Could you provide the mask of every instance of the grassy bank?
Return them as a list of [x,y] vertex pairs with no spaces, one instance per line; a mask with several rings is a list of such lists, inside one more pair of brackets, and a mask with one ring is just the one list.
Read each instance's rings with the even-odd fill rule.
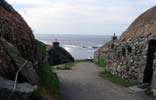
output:
[[46,60],[46,62],[40,65],[39,72],[40,82],[40,86],[43,87],[49,92],[53,95],[55,96],[55,98],[59,99],[59,83],[58,78],[56,74],[57,73],[55,73],[50,69],[52,69],[47,62]]
[[[138,85],[139,83],[138,82],[129,80],[123,79],[121,77],[114,75],[113,76],[111,72],[109,72],[105,71],[106,70],[104,69],[104,72],[103,70],[100,74],[101,77],[110,81],[113,83],[115,83],[115,84],[127,87],[129,86]],[[105,66],[106,68],[106,61],[104,59],[100,59],[95,62],[95,63],[97,66],[105,68]]]
[[153,92],[151,87],[148,87],[145,93],[146,93],[146,95],[150,97],[154,100],[156,100],[156,96],[154,94],[154,92]]
[[[60,100],[59,89],[59,81],[57,76],[56,73],[55,74],[52,70],[52,68],[49,64],[47,60],[47,56],[45,44],[39,41],[36,41],[37,48],[37,52],[39,56],[39,58],[43,60],[41,63],[40,61],[40,64],[38,68],[38,72],[40,80],[39,81],[39,86],[38,90],[34,93],[35,97],[39,97],[43,98],[47,100]],[[44,60],[43,59],[44,57]]]
[[97,66],[102,67],[106,67],[106,61],[103,59],[99,59],[95,62]]
[[135,81],[131,81],[124,79],[121,78],[121,77],[114,75],[113,75],[109,72],[104,71],[100,73],[100,75],[101,77],[110,81],[113,83],[118,84],[116,85],[120,85],[126,87],[137,85],[139,85],[139,83]]

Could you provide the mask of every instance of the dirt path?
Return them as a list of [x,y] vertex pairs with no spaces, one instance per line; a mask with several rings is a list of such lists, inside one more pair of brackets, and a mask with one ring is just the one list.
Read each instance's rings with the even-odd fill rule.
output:
[[87,62],[85,62],[83,63],[78,64],[71,70],[67,70],[57,71],[60,82],[61,94],[64,99],[65,100],[151,100],[142,93],[137,93],[127,88],[122,87],[114,84],[110,82],[99,77],[99,74],[102,70],[102,68],[97,67],[95,64]]

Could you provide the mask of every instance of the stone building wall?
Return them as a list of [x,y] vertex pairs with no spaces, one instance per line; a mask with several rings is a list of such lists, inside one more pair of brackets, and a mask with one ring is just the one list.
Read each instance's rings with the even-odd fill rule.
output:
[[[136,80],[141,82],[143,81],[144,71],[144,70],[146,66],[147,58],[148,46],[148,42],[150,38],[138,37],[140,38],[130,39],[126,40],[128,41],[118,41],[110,42],[109,45],[107,43],[107,48],[109,48],[109,50],[105,51],[99,51],[95,52],[95,59],[105,59],[107,64],[106,69],[106,70],[111,72],[114,76],[115,75],[119,76],[125,79],[132,80]],[[105,46],[104,48],[106,48]]]
[[155,54],[155,58],[153,62],[153,72],[152,83],[151,86],[153,90],[154,88],[155,94],[156,96],[156,52]]
[[[95,52],[95,60],[100,59],[102,59],[106,60],[107,63],[106,70],[111,72],[112,74],[117,75],[123,78],[130,80],[137,80],[144,83],[151,83],[153,88],[155,89],[155,95],[156,93],[156,56],[154,56],[154,53],[156,53],[156,6],[154,6],[139,16],[125,31],[121,36],[119,40],[113,41],[113,40],[104,45]],[[153,80],[152,78],[153,76]]]

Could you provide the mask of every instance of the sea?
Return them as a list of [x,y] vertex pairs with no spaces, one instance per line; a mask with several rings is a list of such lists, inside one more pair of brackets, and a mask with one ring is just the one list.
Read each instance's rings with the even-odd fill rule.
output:
[[56,41],[60,43],[60,46],[66,49],[76,60],[83,59],[93,58],[94,56],[94,52],[100,47],[107,42],[111,40],[111,36],[103,35],[77,35],[71,34],[73,35],[69,34],[35,34],[35,38],[41,41],[46,44],[51,44]]

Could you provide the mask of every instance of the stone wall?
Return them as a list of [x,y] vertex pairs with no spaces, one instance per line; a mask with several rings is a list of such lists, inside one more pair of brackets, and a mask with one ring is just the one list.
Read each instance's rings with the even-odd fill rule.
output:
[[[103,58],[107,60],[108,65],[106,68],[107,70],[112,72],[112,73],[122,77],[123,78],[134,80],[138,80],[142,82],[144,78],[144,79],[144,83],[146,78],[148,80],[148,76],[150,79],[152,74],[153,68],[152,69],[153,59],[153,55],[156,51],[156,46],[155,48],[156,43],[154,43],[151,47],[151,43],[150,45],[148,49],[148,42],[150,43],[152,42],[149,40],[156,40],[156,6],[153,7],[143,13],[137,18],[132,23],[125,31],[121,36],[119,40],[115,41],[112,41],[106,44],[98,50],[95,54],[95,59],[99,59]],[[145,79],[144,77],[144,76],[146,76]],[[148,81],[149,83],[150,81],[150,80]],[[148,54],[148,58],[147,56]],[[145,68],[146,66],[146,70]]]
[[6,80],[1,77],[0,78],[0,100],[30,100],[32,93],[37,90],[37,86],[32,86],[31,84],[27,83],[17,83],[16,88],[16,90],[12,93],[14,85],[14,81],[8,80]]
[[153,90],[155,96],[156,94],[156,52],[155,54],[155,58],[153,62],[153,74],[151,87]]
[[96,52],[95,53],[95,59],[105,59],[107,63],[106,70],[111,72],[114,76],[115,75],[119,76],[125,79],[132,80],[136,80],[142,82],[143,80],[144,70],[146,66],[147,59],[148,43],[148,41],[152,38],[145,38],[140,36],[140,37],[133,39],[135,38],[126,40],[128,41],[123,41],[117,40],[119,41],[110,42],[108,46],[108,43],[107,46],[103,46],[103,50],[105,48],[110,48],[106,51],[102,51],[102,49]]

